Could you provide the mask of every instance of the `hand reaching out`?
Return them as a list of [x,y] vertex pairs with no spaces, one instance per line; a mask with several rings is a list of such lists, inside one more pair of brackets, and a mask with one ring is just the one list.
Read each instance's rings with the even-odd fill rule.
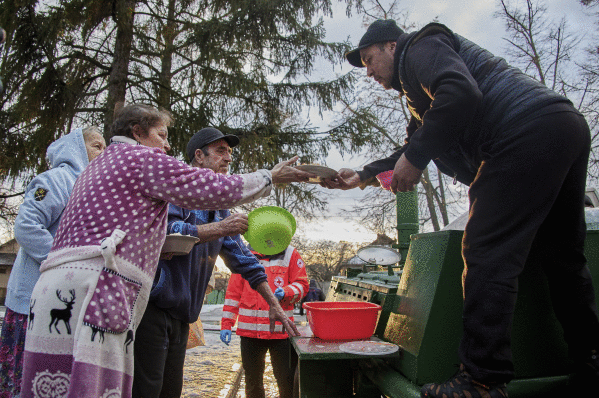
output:
[[331,189],[338,189],[347,190],[355,188],[360,185],[360,178],[357,172],[354,170],[346,168],[341,168],[338,172],[336,176],[332,178],[325,179],[321,182],[321,186]]
[[299,336],[299,331],[295,325],[285,313],[276,297],[274,295],[267,281],[264,281],[254,288],[265,300],[269,306],[269,317],[270,325],[269,329],[271,333],[275,333],[275,324],[277,320],[282,323],[283,327],[290,337]]
[[278,164],[271,170],[272,178],[272,182],[275,184],[283,183],[300,182],[307,182],[311,178],[315,178],[316,175],[306,172],[302,171],[290,166],[295,163],[299,158],[298,156],[295,156],[289,160],[283,161]]
[[271,305],[269,310],[270,330],[271,333],[274,333],[275,329],[275,322],[278,321],[282,323],[283,327],[288,334],[292,337],[299,336],[300,334],[295,324],[287,316],[284,311],[281,307],[277,301],[276,305]]

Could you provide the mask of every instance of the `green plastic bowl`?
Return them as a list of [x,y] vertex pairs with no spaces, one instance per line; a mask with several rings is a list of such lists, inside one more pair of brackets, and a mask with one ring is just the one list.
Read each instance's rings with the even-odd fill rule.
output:
[[279,253],[285,250],[289,245],[296,229],[296,221],[292,214],[285,209],[277,206],[265,206],[253,210],[248,215],[248,229],[244,235],[244,237],[250,244],[253,249],[261,254],[270,255]]

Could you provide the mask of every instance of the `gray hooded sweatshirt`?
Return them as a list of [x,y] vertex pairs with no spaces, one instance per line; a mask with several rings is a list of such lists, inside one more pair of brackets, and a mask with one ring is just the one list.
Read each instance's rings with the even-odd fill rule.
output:
[[35,177],[28,185],[23,203],[20,207],[15,223],[14,232],[15,237],[20,246],[18,254],[10,275],[7,289],[6,306],[13,311],[22,314],[28,314],[30,309],[30,299],[32,291],[40,275],[39,267],[50,251],[62,212],[66,206],[75,181],[79,175],[89,163],[83,135],[81,129],[77,129],[58,139],[48,147],[46,154],[51,169]]

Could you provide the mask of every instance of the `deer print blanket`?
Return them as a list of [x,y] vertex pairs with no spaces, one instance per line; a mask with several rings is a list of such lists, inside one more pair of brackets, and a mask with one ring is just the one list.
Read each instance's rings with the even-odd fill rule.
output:
[[116,230],[99,245],[67,249],[53,253],[43,265],[41,277],[33,292],[31,313],[33,322],[28,325],[25,358],[35,364],[23,376],[23,391],[34,397],[62,397],[68,390],[70,396],[113,398],[130,396],[133,373],[133,349],[134,331],[145,310],[151,282],[148,275],[126,260],[114,255],[117,246],[125,236],[124,232]]

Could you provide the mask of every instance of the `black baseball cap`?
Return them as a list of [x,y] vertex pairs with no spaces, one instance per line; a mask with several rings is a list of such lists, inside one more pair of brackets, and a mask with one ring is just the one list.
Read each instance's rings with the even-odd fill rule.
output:
[[398,27],[395,21],[390,19],[386,20],[376,20],[369,26],[366,32],[362,37],[357,48],[349,52],[345,55],[350,64],[356,67],[364,67],[360,55],[360,50],[368,47],[374,44],[391,41],[396,41],[400,35],[404,33],[402,29]]
[[212,127],[207,127],[209,128],[204,128],[197,132],[193,136],[189,141],[186,149],[186,153],[189,161],[192,161],[195,155],[196,150],[201,148],[211,143],[221,139],[225,140],[231,148],[237,146],[240,142],[238,137],[234,135],[224,135],[221,131],[217,129]]

